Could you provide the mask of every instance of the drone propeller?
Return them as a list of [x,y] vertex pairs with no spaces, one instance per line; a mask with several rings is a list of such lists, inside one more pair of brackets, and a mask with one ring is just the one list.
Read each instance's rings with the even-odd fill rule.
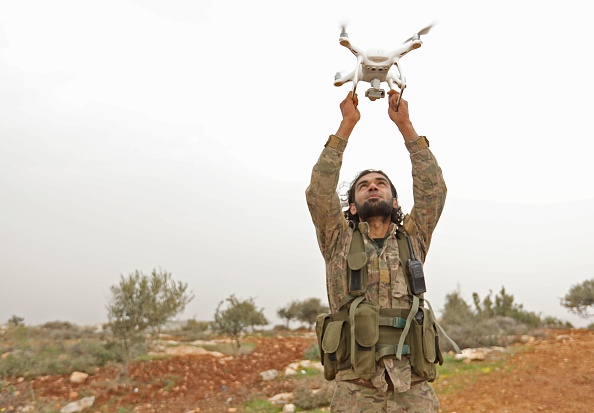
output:
[[342,21],[340,25],[341,32],[340,37],[348,37],[347,30],[346,32],[347,23],[346,21]]
[[416,37],[418,38],[420,35],[424,35],[428,33],[435,24],[434,23],[425,27],[416,33],[416,34],[409,38],[404,41],[404,43],[405,43],[412,40]]

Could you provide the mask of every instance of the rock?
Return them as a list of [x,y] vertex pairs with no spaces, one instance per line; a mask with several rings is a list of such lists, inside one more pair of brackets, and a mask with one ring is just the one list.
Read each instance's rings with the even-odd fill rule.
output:
[[277,370],[273,369],[272,369],[270,370],[269,370],[259,373],[263,381],[269,381],[274,379],[278,377],[279,376],[279,372]]
[[478,349],[466,348],[462,350],[462,354],[456,354],[455,356],[455,360],[463,360],[468,362],[473,361],[481,361],[486,359],[486,354],[485,352]]
[[226,356],[222,353],[214,351],[209,351],[205,349],[199,347],[189,346],[181,345],[183,346],[169,347],[164,350],[165,354],[180,355],[210,355],[219,358],[225,357]]
[[287,377],[297,375],[297,371],[294,369],[290,367],[288,367],[285,369],[284,376]]
[[72,373],[70,377],[70,382],[73,383],[80,384],[84,382],[88,377],[89,376],[88,374],[83,372],[78,372],[76,371]]
[[536,339],[534,336],[524,335],[523,334],[520,338],[520,342],[525,344],[528,343],[533,343]]
[[294,399],[294,394],[292,393],[279,393],[269,398],[268,401],[273,404],[285,404],[292,403]]
[[295,411],[295,405],[293,404],[287,404],[283,407],[282,412],[283,413],[294,413]]
[[62,413],[75,413],[80,412],[85,409],[92,406],[96,397],[92,396],[90,397],[86,397],[74,402],[68,404],[63,407],[60,411]]
[[312,366],[312,367],[317,369],[321,372],[323,373],[324,371],[324,367],[321,362],[315,362]]

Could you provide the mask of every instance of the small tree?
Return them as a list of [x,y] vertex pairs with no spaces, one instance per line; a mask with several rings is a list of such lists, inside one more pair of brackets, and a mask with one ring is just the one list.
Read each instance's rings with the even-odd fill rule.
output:
[[193,294],[187,292],[187,284],[173,281],[171,273],[153,270],[150,277],[149,288],[149,297],[150,301],[147,310],[147,322],[152,331],[155,336],[159,334],[163,326],[181,312],[190,301],[194,298]]
[[300,303],[297,301],[292,301],[284,307],[282,307],[277,310],[277,314],[281,319],[285,320],[286,328],[289,329],[291,321],[300,319],[299,318]]
[[[221,334],[226,335],[232,338],[234,345],[235,351],[239,350],[242,336],[255,326],[263,326],[269,323],[263,314],[261,309],[257,309],[253,297],[242,301],[237,298],[233,294],[226,299],[220,302],[217,307],[214,315],[213,330]],[[222,308],[226,300],[227,303],[226,308]]]
[[[442,314],[443,323],[447,326],[460,326],[470,324],[474,324],[476,321],[475,315],[471,308],[463,298],[460,291],[457,290],[446,295],[444,308]],[[475,303],[480,302],[480,299],[476,293],[473,296]]]
[[107,306],[108,314],[108,327],[120,343],[120,354],[123,366],[120,374],[128,376],[128,368],[132,355],[132,349],[134,345],[144,341],[143,336],[147,329],[159,330],[162,325],[179,313],[183,311],[185,305],[193,299],[193,295],[187,292],[187,285],[180,282],[176,283],[172,280],[170,273],[153,270],[152,274],[148,276],[138,271],[131,274],[127,277],[121,276],[119,284],[110,287],[112,296]]
[[538,327],[542,325],[542,320],[540,315],[525,309],[523,305],[515,302],[514,296],[508,293],[503,285],[500,291],[495,297],[494,302],[491,297],[493,292],[490,290],[488,295],[481,301],[477,292],[473,293],[473,299],[476,311],[475,313],[479,320],[487,320],[496,317],[509,317],[523,324],[533,327]]
[[308,325],[308,328],[311,330],[315,324],[318,314],[329,311],[328,307],[323,305],[319,298],[310,298],[306,299],[299,303],[298,310],[298,320]]
[[12,315],[12,316],[8,321],[8,325],[12,327],[19,327],[24,326],[24,317],[21,317],[16,315]]
[[581,317],[586,318],[594,314],[588,312],[588,307],[594,307],[594,278],[585,281],[580,284],[576,284],[571,287],[569,291],[561,300],[561,305],[566,308],[571,312]]

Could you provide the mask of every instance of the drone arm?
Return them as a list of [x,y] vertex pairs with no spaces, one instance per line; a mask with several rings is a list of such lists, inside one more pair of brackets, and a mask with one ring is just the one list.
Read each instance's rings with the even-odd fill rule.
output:
[[[353,79],[355,75],[355,71],[353,71],[345,75],[335,79],[334,85],[337,86],[341,86],[346,83],[353,80]],[[339,74],[338,72],[337,77]]]
[[359,56],[364,54],[363,50],[351,44],[350,40],[349,39],[345,37],[341,37],[338,42],[343,46],[351,51],[355,56],[359,57]]

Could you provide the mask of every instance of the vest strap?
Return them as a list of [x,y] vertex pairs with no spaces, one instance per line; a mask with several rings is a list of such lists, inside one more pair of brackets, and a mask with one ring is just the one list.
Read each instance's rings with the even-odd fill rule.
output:
[[403,330],[402,334],[399,340],[396,355],[396,359],[401,360],[403,352],[404,341],[409,331],[411,323],[419,308],[419,298],[415,295],[413,295],[413,304],[411,308],[410,312],[406,320],[406,323]]
[[404,328],[406,325],[406,320],[405,318],[397,317],[393,317],[381,316],[380,314],[379,321],[379,325],[381,326],[385,326],[399,328]]
[[[397,354],[398,350],[398,345],[378,345],[378,347],[376,350],[376,361],[385,356]],[[402,346],[401,353],[403,355],[410,355],[410,347],[407,343]]]
[[433,314],[434,322],[438,329],[441,334],[444,337],[450,342],[455,350],[458,354],[462,354],[462,353],[459,347],[448,335],[443,328],[439,323],[433,312],[431,305],[426,299],[425,301],[427,304],[429,309]]

